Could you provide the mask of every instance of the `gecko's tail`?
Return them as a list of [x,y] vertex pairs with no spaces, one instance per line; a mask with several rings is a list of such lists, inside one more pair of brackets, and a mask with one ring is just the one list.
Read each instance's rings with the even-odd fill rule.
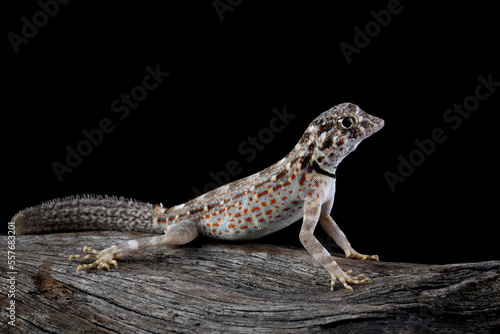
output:
[[17,213],[12,219],[15,226],[16,234],[39,234],[60,231],[110,230],[147,232],[148,233],[160,233],[164,230],[152,222],[153,210],[153,205],[135,200],[111,196],[77,195],[49,201],[34,207],[28,208]]

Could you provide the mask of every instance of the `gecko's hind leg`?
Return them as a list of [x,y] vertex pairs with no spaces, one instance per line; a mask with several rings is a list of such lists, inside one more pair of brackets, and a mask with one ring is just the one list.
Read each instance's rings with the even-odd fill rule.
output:
[[119,266],[115,260],[136,252],[141,249],[163,245],[183,245],[193,240],[200,235],[195,222],[191,220],[186,220],[171,226],[164,235],[144,238],[132,240],[110,247],[99,252],[89,247],[84,247],[84,253],[91,252],[91,254],[87,254],[83,256],[79,255],[71,255],[69,258],[70,261],[75,258],[82,260],[94,259],[93,263],[79,265],[75,270],[88,269],[95,267],[99,269],[105,268],[109,270],[109,265]]

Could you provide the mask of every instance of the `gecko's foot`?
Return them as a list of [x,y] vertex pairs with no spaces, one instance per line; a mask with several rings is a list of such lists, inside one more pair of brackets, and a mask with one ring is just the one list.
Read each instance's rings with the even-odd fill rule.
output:
[[379,259],[378,255],[367,255],[361,254],[357,252],[353,249],[349,250],[345,252],[346,254],[346,258],[356,258],[362,260],[372,260],[379,261]]
[[339,270],[333,274],[331,274],[331,288],[332,292],[334,290],[334,286],[337,280],[337,279],[342,283],[344,287],[352,292],[353,292],[353,290],[351,286],[346,283],[356,284],[360,284],[370,282],[371,284],[372,280],[371,279],[362,274],[355,277],[351,276],[352,272],[352,270],[350,270],[346,272],[342,271],[339,267]]
[[[117,261],[113,259],[113,254],[109,252],[100,252],[89,247],[84,247],[83,252],[87,255],[83,256],[77,255],[70,255],[69,258],[70,261],[75,258],[83,261],[88,259],[95,260],[93,263],[80,265],[76,268],[76,272],[82,269],[89,269],[97,266],[97,270],[98,269],[106,268],[109,272],[110,268],[109,265],[111,264],[118,268]],[[88,251],[92,254],[87,254]]]

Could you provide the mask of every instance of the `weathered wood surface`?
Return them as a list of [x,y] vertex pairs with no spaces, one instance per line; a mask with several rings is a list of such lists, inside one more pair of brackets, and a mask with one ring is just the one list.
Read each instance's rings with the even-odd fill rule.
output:
[[[303,249],[251,243],[235,244],[213,243],[206,239],[178,248],[164,248],[142,253],[119,261],[119,268],[110,272],[93,270],[75,273],[76,263],[68,262],[68,255],[79,252],[84,245],[102,249],[112,244],[140,237],[141,233],[87,232],[29,236],[19,236],[16,241],[16,326],[6,325],[8,299],[5,291],[7,272],[5,256],[2,261],[1,332],[48,333],[131,333],[171,332],[192,333],[223,332],[264,332],[311,333],[324,332],[347,333],[487,333],[500,332],[500,261],[449,265],[422,265],[401,263],[369,262],[338,258],[338,262],[344,270],[352,269],[354,273],[364,273],[373,279],[373,283],[354,286],[354,294],[338,285],[335,291],[330,291],[328,273],[313,261],[312,257]],[[1,236],[2,254],[6,254],[6,236]]]

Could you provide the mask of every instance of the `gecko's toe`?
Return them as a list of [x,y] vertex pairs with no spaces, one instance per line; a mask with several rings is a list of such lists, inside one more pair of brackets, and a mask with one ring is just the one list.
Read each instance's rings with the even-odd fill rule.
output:
[[337,279],[342,283],[344,287],[352,292],[354,292],[353,291],[352,287],[347,283],[353,284],[357,284],[370,283],[373,281],[371,279],[367,277],[363,274],[356,276],[355,277],[351,276],[352,272],[352,270],[350,270],[346,272],[341,271],[337,273],[333,274],[331,274],[331,288],[332,292],[334,290],[334,286]]
[[88,254],[84,256],[78,255],[70,255],[69,258],[70,261],[75,258],[83,261],[90,259],[94,260],[94,262],[87,264],[82,264],[76,267],[76,272],[82,269],[90,269],[97,266],[97,269],[101,269],[106,268],[109,272],[110,268],[109,265],[112,264],[117,268],[118,266],[117,261],[113,259],[113,255],[109,253],[104,252],[100,252],[96,250],[89,247],[84,247],[83,250],[84,253],[90,252],[93,254]]
[[348,250],[344,253],[346,253],[346,258],[356,258],[362,260],[372,260],[379,261],[379,256],[377,255],[367,255],[361,254],[357,252],[353,249],[349,250]]
[[[87,260],[92,258],[93,259],[97,259],[99,252],[93,249],[88,247],[84,247],[83,249],[83,253],[85,253],[86,255],[82,257],[82,256],[77,254],[75,255],[70,255],[69,257],[69,261],[71,261],[75,258],[81,260]],[[88,250],[89,251],[93,253],[91,254],[87,254]]]

